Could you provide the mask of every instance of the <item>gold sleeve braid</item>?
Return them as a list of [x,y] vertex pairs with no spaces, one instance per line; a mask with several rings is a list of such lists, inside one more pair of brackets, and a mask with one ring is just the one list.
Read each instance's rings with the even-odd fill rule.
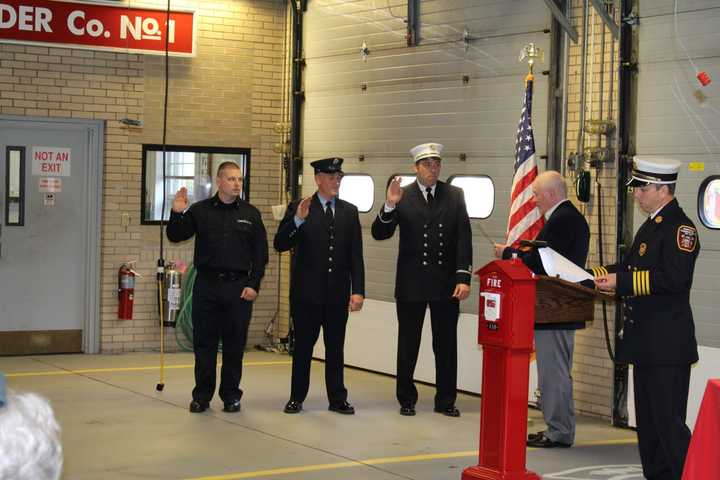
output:
[[608,270],[604,267],[602,266],[598,266],[600,267],[594,267],[591,269],[593,273],[593,276],[596,277],[609,274]]
[[645,270],[638,271],[632,271],[633,279],[632,278],[633,286],[633,291],[635,296],[646,296],[651,294],[650,283],[649,271]]

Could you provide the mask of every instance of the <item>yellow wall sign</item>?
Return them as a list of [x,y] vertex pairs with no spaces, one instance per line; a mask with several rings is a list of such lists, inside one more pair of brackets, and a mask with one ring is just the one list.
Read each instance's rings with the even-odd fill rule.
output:
[[705,163],[703,162],[689,162],[688,167],[689,171],[696,172],[703,172],[705,169]]

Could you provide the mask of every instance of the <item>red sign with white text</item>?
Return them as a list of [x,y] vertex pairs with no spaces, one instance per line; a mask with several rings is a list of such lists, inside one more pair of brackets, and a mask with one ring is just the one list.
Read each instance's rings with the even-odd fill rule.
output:
[[169,28],[166,28],[167,11],[142,8],[132,8],[103,4],[45,0],[0,0],[0,42],[41,44],[51,46],[61,46],[100,50],[110,50],[131,53],[165,54],[167,34],[169,54],[175,56],[191,56],[195,54],[195,12],[183,11],[170,11]]

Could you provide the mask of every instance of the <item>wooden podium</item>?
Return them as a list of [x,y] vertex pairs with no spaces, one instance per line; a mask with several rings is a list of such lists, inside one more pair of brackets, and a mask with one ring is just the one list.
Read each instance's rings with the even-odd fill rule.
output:
[[541,275],[536,275],[535,324],[558,323],[572,323],[582,321],[586,322],[594,320],[594,302],[605,301],[616,303],[614,295],[603,293],[601,291],[588,288],[576,283],[569,282],[556,277],[552,277]]

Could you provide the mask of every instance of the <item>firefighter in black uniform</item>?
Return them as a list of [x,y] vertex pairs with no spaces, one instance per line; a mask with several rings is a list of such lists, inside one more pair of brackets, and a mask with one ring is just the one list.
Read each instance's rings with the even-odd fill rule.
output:
[[218,341],[222,340],[222,365],[219,395],[224,403],[224,411],[235,412],[240,410],[242,362],[252,310],[268,260],[268,248],[265,228],[259,210],[241,198],[243,176],[240,169],[234,162],[224,162],[219,166],[216,179],[218,190],[214,197],[194,203],[188,210],[187,190],[183,187],[175,195],[167,228],[167,236],[172,243],[186,240],[195,235],[194,264],[198,273],[193,289],[192,321],[195,362],[195,387],[192,393],[191,412],[198,413],[207,410],[215,390]]
[[617,349],[618,362],[632,364],[639,450],[645,477],[649,479],[680,479],[691,435],[685,422],[691,365],[699,360],[690,297],[695,263],[700,249],[698,234],[694,224],[685,214],[674,197],[679,162],[665,159],[636,157],[629,186],[634,187],[634,198],[649,217],[636,233],[632,246],[619,264],[592,268],[597,287],[603,290],[615,291],[622,300],[623,324]]
[[469,297],[472,255],[471,229],[462,189],[437,180],[441,167],[441,153],[443,146],[435,142],[415,146],[410,152],[413,158],[416,181],[401,188],[399,177],[392,179],[388,187],[385,204],[372,225],[372,237],[378,241],[391,238],[398,226],[400,231],[395,290],[398,327],[397,376],[396,395],[401,407],[400,415],[414,416],[418,393],[413,381],[426,309],[430,308],[436,375],[435,411],[454,418],[461,414],[455,405],[457,376],[457,328],[459,313],[459,301]]
[[318,189],[312,196],[290,203],[274,237],[274,248],[280,252],[294,248],[290,290],[291,310],[295,331],[290,398],[283,411],[289,414],[299,413],[309,390],[310,370],[313,349],[322,326],[325,351],[325,380],[330,410],[342,414],[354,414],[356,409],[347,401],[348,393],[344,385],[344,345],[348,311],[360,311],[364,300],[364,268],[361,229],[357,207],[337,197],[342,177],[342,158],[329,158],[312,162]]

